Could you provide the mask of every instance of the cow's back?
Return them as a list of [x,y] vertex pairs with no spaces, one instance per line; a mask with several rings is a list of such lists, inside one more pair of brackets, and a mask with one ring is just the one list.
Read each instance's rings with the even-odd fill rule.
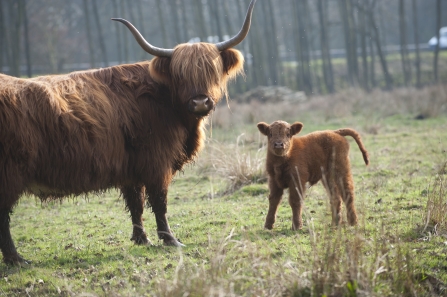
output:
[[0,162],[16,165],[21,168],[7,171],[21,174],[25,184],[30,184],[29,190],[44,195],[46,191],[53,195],[77,194],[94,190],[99,190],[114,183],[122,174],[127,162],[123,129],[123,113],[127,113],[128,119],[130,108],[125,106],[112,93],[108,94],[105,86],[92,79],[88,81],[80,77],[71,77],[67,75],[44,76],[33,79],[19,79],[1,75],[2,86],[0,96],[0,141],[2,148],[0,152]]

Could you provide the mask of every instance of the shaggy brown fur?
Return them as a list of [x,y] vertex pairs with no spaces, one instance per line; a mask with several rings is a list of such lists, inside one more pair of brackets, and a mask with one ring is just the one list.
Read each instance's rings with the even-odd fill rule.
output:
[[[243,57],[239,51],[230,49],[219,52],[215,45],[203,43],[177,45],[171,58],[157,57],[150,61],[101,69],[76,72],[65,75],[44,76],[30,79],[22,79],[0,74],[0,247],[5,263],[16,263],[25,261],[17,252],[11,237],[9,228],[10,214],[23,192],[36,193],[42,200],[103,190],[116,187],[121,189],[127,208],[131,214],[133,226],[132,240],[139,244],[145,244],[149,242],[143,227],[142,216],[145,203],[152,208],[155,215],[159,237],[168,245],[180,245],[171,232],[166,218],[168,186],[176,172],[197,155],[204,143],[204,119],[226,92],[227,81],[243,71]],[[198,97],[208,97],[211,103],[197,112],[192,100]]]
[[341,221],[341,204],[343,199],[347,209],[347,217],[350,225],[355,225],[357,221],[357,216],[354,204],[354,188],[349,159],[349,142],[342,136],[350,136],[354,138],[362,152],[365,165],[369,164],[368,154],[362,142],[359,134],[354,130],[349,128],[332,131],[317,131],[301,137],[291,137],[302,130],[304,124],[297,122],[291,125],[283,121],[276,121],[269,125],[262,122],[257,125],[260,132],[268,137],[268,147],[266,165],[269,181],[269,209],[265,223],[265,229],[272,229],[275,221],[277,209],[280,202],[285,188],[289,188],[289,203],[293,211],[292,230],[300,229],[302,225],[301,215],[306,182],[313,185],[322,179],[330,197],[332,212],[332,223],[337,226]]

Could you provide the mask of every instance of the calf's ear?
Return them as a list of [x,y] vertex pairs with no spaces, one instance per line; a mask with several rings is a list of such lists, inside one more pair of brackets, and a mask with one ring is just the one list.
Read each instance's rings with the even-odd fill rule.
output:
[[268,136],[269,132],[269,126],[268,124],[264,122],[261,122],[257,124],[257,127],[260,132],[264,135]]
[[296,122],[291,125],[291,135],[295,135],[299,133],[302,129],[303,128],[303,124],[300,122]]

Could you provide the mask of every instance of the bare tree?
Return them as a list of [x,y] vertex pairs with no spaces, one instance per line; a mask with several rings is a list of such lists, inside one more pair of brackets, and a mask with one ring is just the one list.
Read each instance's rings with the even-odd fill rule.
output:
[[273,8],[270,0],[260,2],[261,6],[263,15],[263,26],[265,34],[264,35],[264,42],[267,53],[268,77],[271,85],[279,85],[279,72],[280,62],[278,58],[278,50],[277,46],[278,42],[275,37],[275,25],[273,17]]
[[165,47],[169,47],[168,36],[166,29],[165,22],[164,24],[163,12],[162,7],[160,1],[156,1],[157,6],[157,10],[159,18],[159,23],[161,28],[163,41],[163,46]]
[[382,69],[385,79],[386,89],[391,90],[393,85],[393,80],[391,75],[388,69],[388,67],[386,59],[382,50],[382,47],[377,25],[375,21],[374,14],[374,7],[375,1],[374,1],[369,4],[367,15],[369,16],[369,21],[370,27],[372,30],[372,39],[373,39],[376,46],[376,48],[380,61]]
[[311,94],[313,89],[310,68],[310,58],[309,54],[308,31],[306,27],[307,23],[307,17],[305,13],[304,1],[308,0],[302,0],[298,1],[292,0],[292,9],[294,13],[295,26],[298,31],[294,38],[295,42],[295,46],[298,64],[297,71],[297,79],[298,87],[303,89],[306,94]]
[[102,28],[100,21],[100,17],[98,11],[97,4],[97,0],[92,0],[94,18],[95,20],[97,29],[99,42],[101,53],[101,61],[104,62],[105,67],[109,66],[108,65],[108,61],[107,54]]
[[420,66],[421,62],[420,55],[419,41],[419,37],[418,28],[419,30],[418,22],[418,18],[416,4],[416,0],[412,0],[413,21],[414,41],[415,45],[416,57],[415,63],[416,69],[416,87],[419,88],[421,87],[421,71]]
[[216,30],[217,28],[217,33],[219,40],[219,41],[223,40],[223,33],[221,25],[220,17],[220,13],[219,4],[221,1],[217,0],[212,1],[212,2],[210,6],[210,10],[212,14],[215,24]]
[[325,85],[327,92],[332,93],[334,92],[334,84],[333,75],[332,62],[330,52],[329,40],[328,31],[327,21],[328,17],[327,12],[327,0],[326,3],[323,3],[323,0],[318,0],[317,4],[319,21],[320,25],[320,42],[321,46],[322,68],[323,76],[325,83]]
[[[123,59],[122,50],[122,46],[121,29],[122,25],[121,27],[117,21],[115,24],[115,31],[117,43],[117,47],[118,59],[118,63],[122,63]],[[115,18],[121,17],[119,15],[118,9],[119,11],[117,1],[120,1],[118,0],[113,0],[113,13]]]
[[436,0],[436,35],[437,41],[434,53],[433,68],[434,76],[434,80],[436,84],[438,81],[438,60],[440,44],[440,38],[441,18],[441,0]]
[[[130,34],[123,33],[125,32],[123,31],[122,31],[122,35],[123,37],[122,42],[124,57],[124,61],[127,63],[129,63],[130,59],[129,58],[129,44],[134,44],[134,42],[132,42],[130,38],[131,38]],[[124,2],[124,0],[119,0],[120,4],[121,12],[122,17],[126,18],[126,6]],[[124,30],[123,26],[119,26],[121,27],[121,30]]]
[[25,48],[25,53],[27,69],[27,75],[28,77],[32,77],[32,67],[30,51],[29,30],[28,18],[27,13],[27,9],[26,0],[21,0],[23,3],[23,10],[22,8],[24,30]]
[[357,53],[356,26],[353,14],[353,9],[351,0],[339,0],[339,5],[340,15],[343,23],[346,54],[346,58],[348,66],[348,79],[350,84],[354,86],[358,85],[358,70]]
[[7,50],[7,48],[5,40],[5,26],[4,24],[5,20],[3,10],[4,1],[0,1],[0,72],[2,72],[4,55]]
[[92,38],[92,34],[89,13],[88,2],[87,0],[83,0],[83,5],[85,17],[86,21],[85,26],[87,37],[87,39],[89,50],[90,67],[95,67],[95,55]]
[[400,49],[402,68],[404,79],[405,85],[408,86],[411,82],[411,67],[408,55],[407,42],[406,33],[405,10],[404,0],[399,0],[399,17],[400,39]]
[[16,76],[20,76],[20,47],[21,34],[20,33],[21,30],[23,13],[22,14],[24,4],[22,0],[17,1],[9,0],[8,5],[9,23],[13,25],[9,28],[11,29],[6,31],[9,32],[10,56],[10,63],[9,63],[11,75]]
[[198,28],[197,32],[199,32],[201,41],[205,41],[207,40],[208,32],[207,28],[208,28],[205,23],[202,0],[195,0],[194,3],[194,7],[196,15],[196,22],[198,26]]

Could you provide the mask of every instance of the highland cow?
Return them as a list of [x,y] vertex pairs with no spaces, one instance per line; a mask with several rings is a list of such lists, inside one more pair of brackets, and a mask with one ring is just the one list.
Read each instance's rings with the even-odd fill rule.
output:
[[332,214],[332,225],[338,225],[341,221],[341,211],[342,199],[346,207],[348,221],[351,226],[357,224],[357,216],[354,204],[354,185],[350,167],[349,154],[349,144],[344,135],[353,137],[362,153],[365,164],[369,164],[368,154],[361,140],[360,136],[355,130],[347,128],[331,131],[318,131],[299,137],[292,137],[302,130],[304,124],[297,122],[291,125],[283,121],[276,121],[269,125],[263,122],[257,124],[259,131],[268,137],[266,168],[268,174],[269,196],[269,208],[264,227],[271,230],[275,222],[277,209],[282,197],[285,188],[289,188],[289,203],[292,209],[292,230],[302,229],[302,220],[301,216],[306,183],[313,185],[322,179],[330,199]]
[[148,244],[149,240],[143,226],[142,215],[145,204],[152,209],[156,220],[158,236],[167,245],[182,246],[180,242],[173,236],[166,218],[168,188],[175,174],[195,158],[203,146],[205,119],[222,97],[227,94],[227,82],[243,71],[243,56],[239,51],[232,48],[243,40],[249,31],[253,7],[256,0],[251,0],[241,31],[231,39],[217,43],[178,44],[174,49],[157,48],[148,43],[131,23],[122,19],[114,19],[126,25],[144,50],[155,56],[151,61],[76,72],[64,75],[55,75],[26,79],[0,75],[0,246],[4,262],[14,264],[26,262],[17,252],[10,233],[10,214],[23,193],[32,193],[44,200],[53,199],[116,188],[121,190],[126,206],[130,213],[133,226],[132,240],[137,244]]

